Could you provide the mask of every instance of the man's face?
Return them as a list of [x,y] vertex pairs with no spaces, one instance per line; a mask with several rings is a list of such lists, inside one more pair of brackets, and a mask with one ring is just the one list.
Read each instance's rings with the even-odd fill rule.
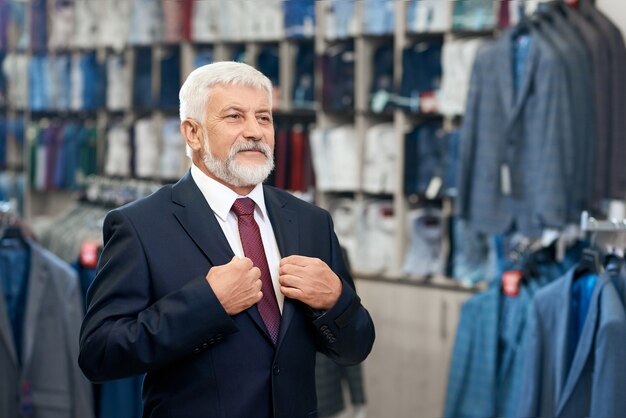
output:
[[203,149],[203,161],[210,173],[227,184],[238,187],[253,186],[265,180],[273,168],[274,130],[269,98],[265,91],[250,87],[229,85],[227,86],[217,85],[212,88],[208,98]]

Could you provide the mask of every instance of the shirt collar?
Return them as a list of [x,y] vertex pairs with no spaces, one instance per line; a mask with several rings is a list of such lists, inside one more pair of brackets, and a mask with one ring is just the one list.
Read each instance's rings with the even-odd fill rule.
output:
[[256,206],[255,210],[259,211],[260,214],[264,220],[268,219],[262,184],[257,184],[251,192],[246,196],[239,195],[231,189],[203,173],[195,164],[191,164],[191,176],[199,188],[212,210],[222,221],[226,221],[235,200],[242,197],[249,197],[255,202]]

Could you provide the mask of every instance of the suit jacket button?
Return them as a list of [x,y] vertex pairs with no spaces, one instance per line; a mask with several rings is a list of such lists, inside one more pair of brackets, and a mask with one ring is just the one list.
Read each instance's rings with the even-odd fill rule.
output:
[[215,337],[216,340],[219,341],[223,338],[222,334],[217,334]]
[[330,328],[326,325],[322,325],[320,328],[320,331],[325,332]]
[[274,365],[273,368],[273,374],[275,375],[279,375],[280,371],[280,369],[279,365]]
[[199,354],[201,351],[202,350],[198,347],[196,347],[193,349],[193,353],[195,354]]
[[214,338],[210,338],[208,342],[211,346],[212,345],[214,344],[216,340]]
[[202,345],[202,349],[206,350],[208,348],[209,344],[207,342],[203,342]]

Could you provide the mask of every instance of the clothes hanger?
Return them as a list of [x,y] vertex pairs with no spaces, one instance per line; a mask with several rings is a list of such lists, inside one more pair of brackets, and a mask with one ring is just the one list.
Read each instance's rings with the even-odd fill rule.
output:
[[584,276],[584,275],[591,274],[596,275],[600,273],[603,269],[601,261],[601,251],[597,248],[585,248],[582,252],[580,261],[576,267],[574,273],[574,280]]
[[564,16],[566,12],[565,10],[566,4],[565,6],[564,0],[548,0],[550,1],[540,2],[537,6],[535,13],[545,20],[552,21],[552,17],[556,12]]
[[26,238],[23,228],[15,214],[8,212],[3,212],[0,216],[0,249],[17,248],[21,248],[27,245]]
[[613,234],[612,239],[607,252],[604,256],[602,261],[603,261],[604,270],[611,273],[619,273],[624,265],[624,235],[626,235],[623,231],[619,230],[619,231]]
[[516,39],[521,36],[530,34],[531,31],[537,28],[540,23],[540,16],[534,11],[531,13],[527,13],[526,8],[524,2],[520,2],[518,7],[520,17],[516,25],[512,27],[511,31],[513,39]]
[[602,272],[603,268],[602,260],[603,258],[603,253],[601,249],[595,245],[596,235],[597,237],[597,231],[592,230],[590,245],[582,250],[580,259],[574,271],[574,280],[582,277],[588,274],[596,275]]
[[528,254],[523,260],[521,269],[522,271],[522,280],[526,282],[533,279],[541,277],[541,272],[539,268],[540,264],[552,263],[556,261],[556,241],[547,246],[540,248]]

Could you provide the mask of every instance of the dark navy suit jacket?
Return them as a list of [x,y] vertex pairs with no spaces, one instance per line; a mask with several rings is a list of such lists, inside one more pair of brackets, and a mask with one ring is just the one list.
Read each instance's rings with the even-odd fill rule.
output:
[[340,364],[349,365],[361,362],[370,352],[374,339],[374,324],[356,294],[328,213],[273,187],[264,187],[265,201],[282,257],[295,254],[318,258],[326,262],[343,281],[343,291],[335,306],[320,316],[298,301],[285,298],[279,339],[275,348],[266,330],[256,305],[237,315],[228,316],[204,277],[210,268],[228,263],[234,255],[210,207],[188,172],[176,185],[163,187],[151,196],[109,213],[104,224],[104,245],[95,281],[88,293],[88,308],[81,332],[79,364],[88,378],[98,382],[147,372],[144,384],[144,417],[317,417],[314,370],[316,351],[323,352]]

